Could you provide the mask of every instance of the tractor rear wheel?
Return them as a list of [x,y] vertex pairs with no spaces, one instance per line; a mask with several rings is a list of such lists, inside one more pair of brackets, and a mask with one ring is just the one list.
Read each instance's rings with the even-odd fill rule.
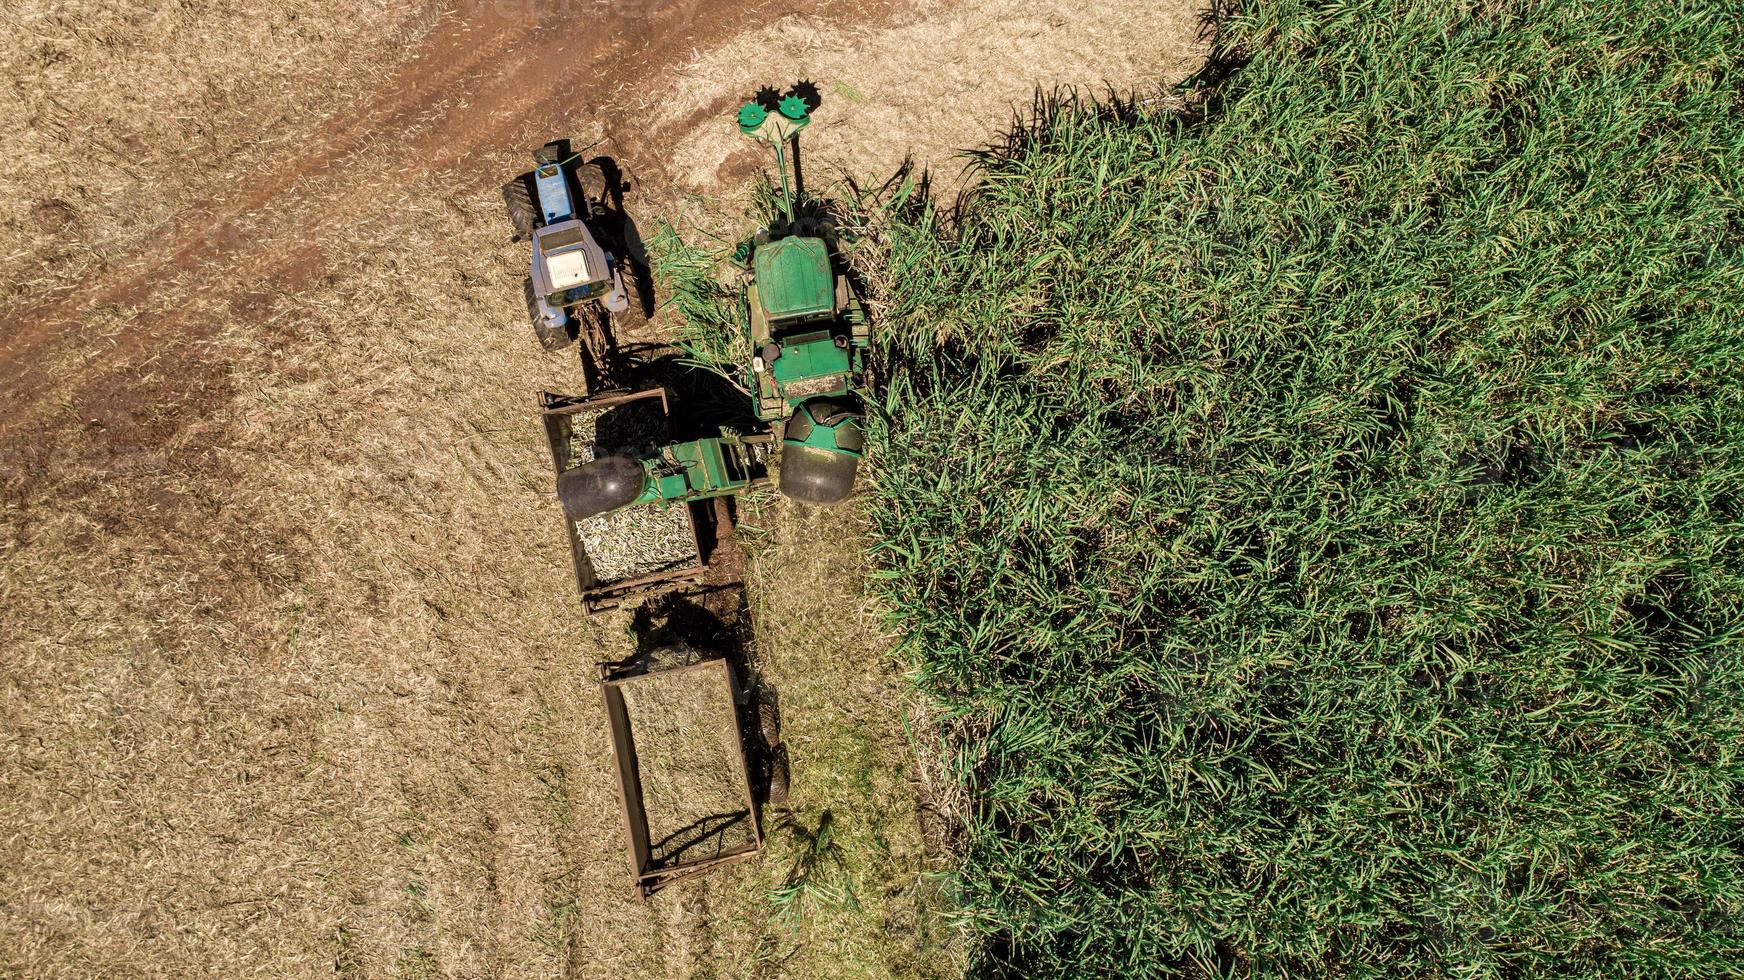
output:
[[578,213],[591,214],[595,207],[603,208],[607,202],[608,182],[604,169],[596,162],[577,165],[574,171],[576,182],[587,205],[587,209],[577,208]]
[[523,293],[530,321],[535,335],[542,349],[546,351],[558,351],[569,345],[572,339],[566,329],[561,326],[554,327],[546,321],[540,310],[536,292],[530,276],[523,279]]
[[523,241],[531,238],[535,225],[535,210],[526,180],[518,177],[502,185],[501,193],[508,216],[514,231],[514,241]]

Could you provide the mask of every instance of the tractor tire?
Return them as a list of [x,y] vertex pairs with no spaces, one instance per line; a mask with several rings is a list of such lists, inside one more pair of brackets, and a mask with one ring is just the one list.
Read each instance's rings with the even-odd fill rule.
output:
[[631,302],[631,309],[640,315],[640,319],[644,321],[653,315],[655,305],[653,284],[651,272],[645,264],[624,254],[619,260],[619,267],[621,271],[626,292]]
[[502,185],[501,194],[509,220],[513,229],[513,241],[525,241],[531,238],[537,222],[536,211],[526,179],[519,177]]
[[547,324],[539,309],[537,296],[530,276],[523,278],[523,293],[530,321],[536,338],[542,350],[549,352],[555,352],[568,346],[572,339],[566,329],[560,327],[554,328]]
[[576,166],[574,173],[576,184],[587,207],[577,209],[578,213],[591,214],[597,208],[604,208],[609,200],[607,196],[609,187],[606,173],[598,163],[587,163]]

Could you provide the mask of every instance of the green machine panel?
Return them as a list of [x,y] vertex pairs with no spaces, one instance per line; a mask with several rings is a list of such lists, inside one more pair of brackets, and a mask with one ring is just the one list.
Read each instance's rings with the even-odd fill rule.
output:
[[758,285],[760,305],[770,322],[830,315],[834,310],[834,279],[825,242],[820,238],[788,237],[759,246],[754,255],[754,276]]
[[828,331],[807,337],[795,337],[782,344],[781,356],[772,363],[771,368],[776,381],[784,386],[799,381],[835,375],[845,375],[851,370],[850,352],[837,346]]

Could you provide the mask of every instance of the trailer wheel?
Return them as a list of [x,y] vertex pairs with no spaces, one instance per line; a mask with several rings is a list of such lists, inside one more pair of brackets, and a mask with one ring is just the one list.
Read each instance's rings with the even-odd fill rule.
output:
[[758,706],[758,716],[761,736],[766,747],[773,753],[780,744],[779,721],[775,705],[769,701],[761,701]]
[[572,339],[564,326],[553,326],[547,323],[540,310],[536,293],[530,276],[523,279],[523,291],[530,321],[535,335],[542,349],[546,351],[558,351],[569,345]]
[[790,773],[789,760],[784,746],[779,746],[770,753],[768,761],[768,801],[774,805],[785,806],[789,801]]
[[502,185],[501,193],[508,216],[514,231],[513,241],[523,241],[531,238],[535,225],[535,211],[530,192],[525,179],[518,177]]

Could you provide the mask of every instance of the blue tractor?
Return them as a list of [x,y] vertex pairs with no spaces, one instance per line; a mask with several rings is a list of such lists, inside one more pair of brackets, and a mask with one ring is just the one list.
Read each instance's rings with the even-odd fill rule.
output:
[[619,235],[608,232],[607,175],[599,163],[578,163],[579,153],[569,153],[567,141],[555,141],[534,152],[535,168],[504,185],[501,192],[517,240],[532,241],[531,269],[523,288],[534,332],[543,349],[557,351],[580,338],[594,371],[605,374],[610,366],[609,314],[626,312],[631,301],[625,282],[627,251]]

